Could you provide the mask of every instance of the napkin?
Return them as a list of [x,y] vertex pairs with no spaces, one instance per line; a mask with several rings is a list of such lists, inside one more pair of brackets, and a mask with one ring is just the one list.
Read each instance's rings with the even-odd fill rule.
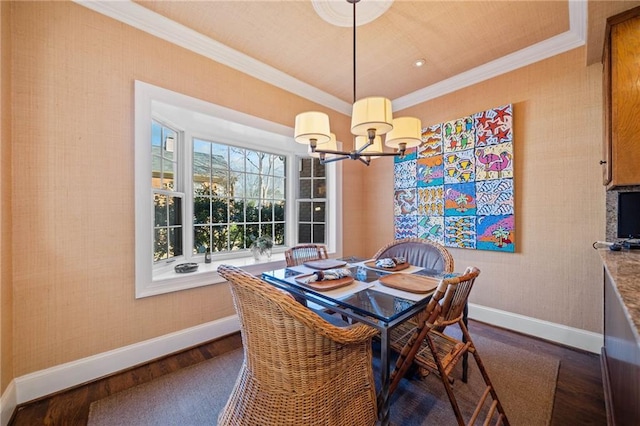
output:
[[404,257],[398,256],[399,257],[383,258],[379,259],[375,262],[376,267],[383,268],[393,268],[397,266],[398,265],[406,263],[406,259]]
[[336,269],[330,269],[322,271],[323,270],[313,272],[311,275],[303,280],[304,283],[308,283],[320,281],[335,280],[342,278],[347,277],[352,275],[350,270],[346,268],[340,268]]

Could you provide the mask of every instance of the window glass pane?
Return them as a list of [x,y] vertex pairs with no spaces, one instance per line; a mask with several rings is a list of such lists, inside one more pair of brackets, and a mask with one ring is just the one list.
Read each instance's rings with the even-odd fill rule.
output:
[[228,242],[230,225],[217,225],[211,227],[211,252],[218,252],[225,251],[229,250],[229,240]]
[[273,182],[274,178],[271,176],[263,175],[262,184],[262,189],[261,198],[265,198],[272,199],[274,198],[273,187]]
[[244,222],[244,200],[240,199],[235,199],[230,201],[230,222],[233,223]]
[[274,220],[277,221],[284,221],[285,219],[285,205],[284,201],[279,201],[281,202],[276,202],[274,205]]
[[163,160],[162,186],[162,189],[171,190],[175,190],[174,179],[175,174],[174,169],[175,164],[170,162],[166,160]]
[[246,197],[245,184],[245,176],[243,173],[235,172],[230,172],[230,176],[231,176],[229,188],[230,188],[229,195],[235,197]]
[[160,194],[154,194],[154,209],[155,215],[154,226],[167,226],[167,196]]
[[170,202],[168,208],[169,225],[173,226],[178,225],[182,225],[182,199],[179,197],[170,197]]
[[283,156],[275,156],[274,161],[274,170],[273,174],[276,176],[284,177],[285,175],[285,157]]
[[260,226],[260,228],[261,236],[265,236],[273,239],[273,233],[274,225],[272,224],[264,224]]
[[236,171],[241,171],[241,172],[245,171],[245,150],[240,148],[231,147],[229,148],[230,160],[230,166],[231,170]]
[[168,243],[167,228],[160,228],[154,230],[154,261],[156,261],[168,258]]
[[174,131],[168,128],[164,127],[163,130],[161,142],[162,142],[162,156],[170,161],[173,161],[175,156],[174,154],[177,148],[178,138],[178,134]]
[[245,245],[244,249],[245,248],[249,248],[252,243],[259,235],[259,225],[257,224],[248,224],[246,227],[246,237],[244,241]]
[[300,202],[299,205],[299,215],[298,220],[301,222],[310,222],[312,217],[311,212],[312,207],[312,203],[310,202]]
[[314,179],[313,182],[313,198],[326,198],[326,183],[325,179]]
[[325,220],[325,203],[323,202],[314,202],[313,205],[313,222],[324,222]]
[[285,224],[283,223],[275,223],[274,226],[274,244],[279,245],[280,245],[284,244],[285,228]]
[[246,232],[246,226],[242,224],[232,224],[230,227],[230,250],[239,250],[247,248],[249,246],[245,246]]
[[221,168],[228,169],[228,162],[229,150],[228,146],[221,144],[211,143],[207,142],[210,146],[211,151],[212,167],[217,168]]
[[183,254],[182,245],[182,230],[181,226],[176,228],[169,228],[169,257],[181,256]]
[[273,198],[275,199],[284,200],[286,196],[286,193],[285,178],[275,177],[273,180],[274,187],[273,192]]
[[222,198],[214,197],[211,201],[211,208],[212,216],[211,221],[213,224],[228,223],[228,201],[226,198]]
[[259,175],[251,174],[246,174],[246,197],[259,198],[261,194],[261,180]]
[[261,221],[264,222],[269,221],[269,222],[273,220],[273,203],[267,202],[268,203],[263,203],[261,207]]
[[247,223],[252,222],[257,222],[259,221],[259,217],[257,204],[256,200],[247,200],[245,205],[246,209],[246,221]]
[[210,205],[208,197],[196,197],[194,200],[193,212],[194,218],[194,223],[199,224],[206,224],[210,223],[211,219],[210,212]]
[[311,197],[311,187],[312,181],[309,179],[301,179],[299,182],[299,191],[298,198],[306,199],[310,199]]
[[162,158],[158,155],[152,155],[152,187],[158,189],[162,188],[162,175],[161,171],[162,163]]
[[207,226],[194,226],[194,242],[193,253],[204,253],[207,247],[210,247],[210,231],[209,233],[210,228]]
[[299,176],[302,177],[311,177],[311,171],[312,173],[311,164],[311,158],[302,158],[300,159],[299,170]]
[[156,155],[160,155],[161,140],[162,132],[162,128],[161,124],[155,121],[152,121],[151,128],[151,138],[152,152]]
[[313,242],[319,244],[325,244],[325,225],[323,224],[314,224],[313,227]]
[[324,177],[326,176],[325,169],[325,165],[321,164],[319,159],[314,158],[313,161],[313,175],[316,177]]
[[264,158],[265,154],[258,154],[258,152],[246,150],[246,160],[245,164],[247,173],[260,173],[261,169],[261,164]]
[[213,173],[211,177],[211,191],[212,195],[223,196],[229,196],[229,176],[227,170],[213,169]]
[[299,228],[298,237],[299,243],[311,243],[311,225],[309,224],[300,223],[298,227]]

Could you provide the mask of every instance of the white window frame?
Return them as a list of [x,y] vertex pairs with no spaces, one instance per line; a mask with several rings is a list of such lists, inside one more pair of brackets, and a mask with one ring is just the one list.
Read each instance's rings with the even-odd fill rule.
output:
[[[192,254],[193,237],[192,233],[193,197],[190,174],[192,139],[216,140],[221,143],[283,155],[287,156],[286,242],[283,248],[272,256],[271,262],[284,259],[283,250],[297,241],[296,199],[297,195],[297,157],[306,155],[307,147],[293,141],[293,128],[262,119],[139,81],[135,81],[135,245],[135,297],[139,298],[217,283],[225,281],[216,272],[217,266],[222,263],[233,264],[241,267],[250,266],[253,273],[263,265],[263,270],[273,269],[269,264],[257,265],[250,252],[228,253],[215,256],[210,264],[204,264],[203,254]],[[183,255],[163,267],[153,266],[153,209],[151,179],[152,160],[150,147],[152,118],[167,124],[180,133],[176,145],[181,145],[179,159],[179,171],[184,182],[185,194],[183,205]],[[327,165],[327,226],[330,230],[327,234],[327,248],[331,254],[341,249],[338,237],[342,233],[341,216],[337,208],[341,199],[341,167],[335,163]],[[199,262],[198,271],[186,274],[176,274],[173,266],[185,262]]]

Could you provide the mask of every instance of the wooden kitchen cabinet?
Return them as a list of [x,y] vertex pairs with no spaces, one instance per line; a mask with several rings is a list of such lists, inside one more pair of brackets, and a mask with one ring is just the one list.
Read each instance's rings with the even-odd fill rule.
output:
[[603,61],[604,111],[604,134],[603,183],[610,189],[622,186],[640,185],[640,8],[634,8],[622,14],[609,18],[607,22],[607,36],[605,40]]

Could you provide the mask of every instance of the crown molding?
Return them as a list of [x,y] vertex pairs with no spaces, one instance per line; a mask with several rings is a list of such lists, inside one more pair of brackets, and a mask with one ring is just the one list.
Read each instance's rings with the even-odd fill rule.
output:
[[432,85],[398,98],[392,101],[394,111],[401,110],[419,104],[472,85],[554,56],[571,50],[586,44],[587,2],[583,0],[568,1],[569,9],[570,30],[530,46],[447,79]]
[[73,0],[78,4],[140,30],[187,49],[287,91],[327,107],[344,114],[350,114],[352,105],[336,97],[314,87],[240,52],[201,34],[185,26],[130,1],[111,1]]
[[[128,0],[120,1],[74,0],[78,4],[150,34],[199,54],[251,76],[343,114],[350,115],[352,105],[338,98],[212,39]],[[582,0],[568,0],[570,28],[568,31],[503,57],[393,100],[394,110],[401,110],[458,90],[579,47],[586,43],[587,12],[587,0]]]

